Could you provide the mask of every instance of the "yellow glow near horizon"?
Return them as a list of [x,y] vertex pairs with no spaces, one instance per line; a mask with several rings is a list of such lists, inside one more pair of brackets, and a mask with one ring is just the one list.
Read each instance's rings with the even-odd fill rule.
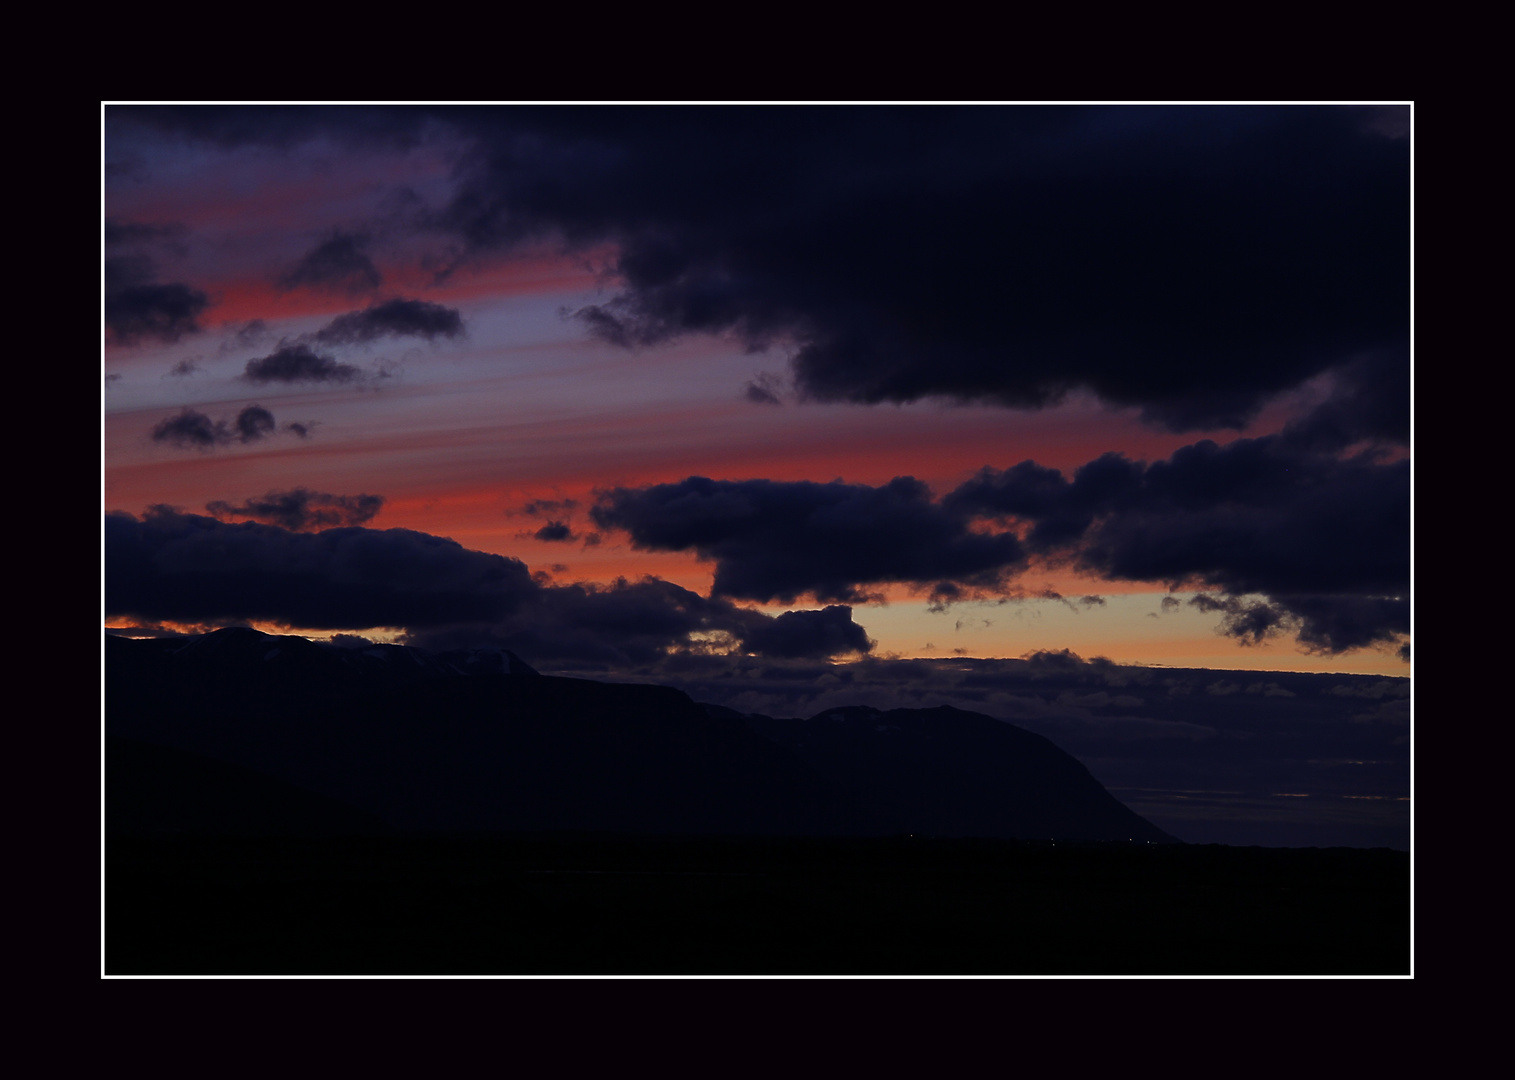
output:
[[[853,617],[876,643],[873,657],[906,659],[1017,658],[1035,652],[1067,649],[1087,660],[1100,656],[1120,665],[1266,672],[1279,671],[1409,677],[1409,667],[1392,648],[1365,649],[1338,655],[1314,654],[1301,650],[1287,634],[1255,645],[1244,645],[1217,632],[1218,617],[1186,605],[1192,593],[1136,592],[1104,595],[1102,605],[1040,598],[999,601],[970,601],[937,610],[920,598],[853,606]],[[353,634],[380,643],[400,643],[406,634],[403,628],[383,627],[343,630],[312,630],[252,619],[248,624],[261,632],[327,641],[340,634]],[[195,634],[216,627],[175,623],[149,624],[127,619],[113,621],[112,629],[139,627]],[[761,606],[770,616],[814,604]],[[1170,596],[1180,602],[1163,609],[1162,600]],[[695,635],[708,645],[717,644],[706,635]]]

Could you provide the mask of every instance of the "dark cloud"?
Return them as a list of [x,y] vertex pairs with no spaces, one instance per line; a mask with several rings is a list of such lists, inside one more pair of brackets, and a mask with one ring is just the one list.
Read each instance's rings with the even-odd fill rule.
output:
[[1224,617],[1220,627],[1222,633],[1235,638],[1243,644],[1258,644],[1284,630],[1292,621],[1287,610],[1278,605],[1259,600],[1246,601],[1234,596],[1214,597],[1201,593],[1192,598],[1189,603],[1200,611],[1212,613],[1222,613]]
[[529,501],[520,508],[519,512],[531,516],[540,516],[546,514],[558,514],[577,509],[579,505],[578,501],[573,499],[554,500],[539,499]]
[[1299,641],[1334,653],[1394,638],[1409,631],[1410,506],[1409,461],[1386,464],[1289,454],[1278,440],[1242,440],[1223,448],[1202,442],[1148,468],[1140,493],[1089,531],[1079,547],[1079,560],[1110,578],[1152,581],[1196,581],[1219,587],[1234,596],[1265,594],[1271,602],[1227,613],[1227,632],[1256,640],[1280,625],[1280,610],[1300,619]]
[[104,631],[106,635],[134,638],[165,638],[169,639],[186,638],[201,632],[208,632],[221,627],[208,627],[203,630],[188,632],[184,630],[156,626],[135,625],[127,627],[105,627]]
[[377,515],[385,501],[382,496],[366,494],[352,496],[313,492],[302,487],[290,491],[272,492],[260,497],[249,499],[238,507],[221,500],[206,505],[206,511],[218,518],[245,518],[297,531],[311,529],[364,525]]
[[852,608],[835,604],[822,610],[803,610],[786,612],[749,632],[743,642],[751,651],[774,657],[799,658],[825,657],[852,653],[867,654],[875,643],[868,639],[863,628],[852,620]]
[[417,300],[393,299],[371,305],[363,310],[341,315],[315,334],[314,341],[326,345],[344,345],[368,343],[383,337],[421,337],[433,342],[438,337],[453,339],[462,336],[465,330],[461,315],[457,310],[438,304]]
[[1028,672],[1033,678],[1043,676],[1049,673],[1067,673],[1081,671],[1086,664],[1085,660],[1072,650],[1065,648],[1060,650],[1036,650],[1022,657],[1026,664]]
[[297,264],[279,277],[279,285],[286,290],[302,287],[312,287],[355,294],[375,291],[382,283],[383,277],[365,250],[372,239],[366,233],[334,231],[304,255]]
[[[258,441],[273,434],[278,428],[271,412],[258,405],[248,405],[229,421],[224,419],[213,421],[205,414],[186,408],[177,415],[163,420],[154,427],[151,437],[155,442],[167,443],[183,448],[207,449],[236,442],[249,443]],[[306,433],[302,425],[291,424],[286,427],[303,437]]]
[[370,639],[356,634],[333,634],[329,640],[331,644],[344,648],[357,649],[371,647],[377,643]]
[[245,443],[257,441],[273,433],[276,429],[276,422],[271,412],[259,406],[254,405],[246,407],[239,412],[233,423],[233,430],[238,441]]
[[[1223,616],[1221,630],[1249,644],[1288,631],[1306,648],[1334,653],[1397,640],[1409,631],[1409,461],[1316,452],[1289,433],[1221,445],[1205,439],[1150,465],[1109,453],[1065,475],[1027,460],[1007,470],[986,469],[937,502],[920,482],[901,477],[884,486],[687,479],[679,483],[605,492],[590,514],[601,528],[624,530],[641,550],[692,551],[716,564],[713,595],[762,601],[808,594],[823,600],[860,601],[868,586],[895,581],[926,590],[941,605],[989,592],[1007,593],[1028,552],[1067,560],[1107,580],[1152,582],[1214,590],[1193,603]],[[1094,595],[1075,601],[1049,594],[1075,608],[1100,604]],[[975,531],[978,522],[996,523],[1001,532]]]
[[[1411,606],[1407,581],[1396,596],[1371,596],[1344,594],[1285,594],[1274,597],[1275,602],[1293,615],[1298,621],[1297,640],[1315,652],[1338,653],[1394,640],[1410,633]],[[1409,642],[1405,642],[1399,646],[1399,659],[1408,661]]]
[[667,581],[649,577],[633,583],[621,579],[609,585],[581,584],[554,586],[544,584],[511,616],[488,625],[464,625],[422,630],[409,636],[412,643],[435,648],[474,647],[508,648],[536,663],[566,664],[599,671],[624,671],[631,667],[656,665],[680,655],[735,656],[754,654],[819,659],[867,651],[871,647],[863,628],[852,622],[848,608],[783,613],[776,618],[717,597],[705,597]]
[[1268,397],[1366,352],[1403,343],[1408,333],[1408,141],[1381,135],[1349,110],[1328,108],[995,108],[482,111],[454,117],[475,148],[462,188],[439,221],[479,251],[552,234],[576,244],[616,241],[625,292],[581,313],[591,330],[623,346],[648,344],[688,332],[732,332],[756,346],[791,339],[797,388],[810,398],[875,403],[935,396],[1039,408],[1080,387],[1177,430],[1244,423]]
[[953,516],[934,503],[925,484],[902,476],[880,487],[759,480],[722,482],[693,476],[681,482],[638,489],[618,488],[603,494],[590,514],[601,528],[626,530],[640,550],[691,551],[716,563],[713,595],[764,601],[778,598],[787,603],[806,593],[824,601],[855,601],[865,598],[864,586],[894,582],[993,585],[1023,558],[1019,542],[1012,536],[971,533],[962,518]]
[[520,538],[530,537],[542,542],[569,542],[582,540],[587,547],[599,543],[599,537],[593,533],[586,535],[574,532],[569,523],[572,513],[580,504],[574,499],[551,500],[547,499],[538,499],[529,501],[516,510],[508,511],[509,515],[520,514],[538,518],[551,515],[546,523],[533,532],[518,534]]
[[154,262],[145,255],[108,256],[104,261],[104,319],[107,337],[113,344],[129,346],[149,340],[171,343],[202,329],[199,318],[209,305],[209,296],[183,283],[165,283],[157,280]]
[[[867,637],[845,608],[789,613],[775,618],[653,578],[607,585],[552,586],[533,577],[519,560],[465,549],[451,540],[402,529],[376,530],[346,525],[308,532],[255,522],[234,523],[157,507],[141,518],[115,512],[105,518],[106,615],[154,622],[196,623],[259,620],[312,629],[404,628],[414,642],[440,648],[504,646],[534,659],[617,666],[653,663],[674,653],[762,653],[819,658],[868,650]],[[278,494],[239,508],[212,507],[241,517],[255,511],[274,519],[285,509]],[[307,527],[322,509],[316,496],[296,501],[293,512]]]
[[[1176,451],[1168,460],[1144,465],[1111,453],[1074,471],[1072,480],[1028,461],[1004,471],[988,469],[944,498],[944,507],[961,514],[1022,523],[1031,550],[1073,555],[1083,567],[1109,579],[1201,584],[1222,589],[1228,596],[1196,598],[1195,604],[1224,614],[1223,631],[1251,643],[1290,628],[1307,647],[1336,652],[1394,639],[1408,631],[1411,518],[1408,461],[1384,462],[1365,456],[1346,458],[1311,451],[1296,432],[1235,441],[1221,447],[1208,439]],[[1265,594],[1267,601],[1241,599],[1250,594]]]
[[1411,368],[1408,349],[1387,349],[1358,357],[1335,370],[1333,389],[1329,397],[1304,417],[1289,424],[1284,431],[1287,442],[1300,448],[1322,452],[1338,451],[1363,442],[1410,445]]
[[1109,510],[1111,503],[1139,483],[1142,467],[1118,454],[1110,453],[1077,469],[1071,482],[1058,471],[1026,460],[1007,470],[987,468],[948,495],[943,503],[950,512],[976,517],[1025,520],[1033,523],[1024,539],[1031,551],[1049,552],[1081,537],[1099,512]]
[[248,522],[235,524],[157,507],[140,520],[124,513],[105,517],[106,614],[174,622],[226,619],[259,619],[318,629],[359,629],[378,626],[422,627],[461,622],[491,623],[507,617],[539,590],[520,561],[465,549],[451,540],[401,529],[332,528],[317,532],[297,532],[271,525]]
[[185,284],[158,281],[157,261],[150,252],[183,254],[176,241],[188,231],[181,225],[132,222],[109,218],[103,222],[102,239],[107,254],[103,264],[104,319],[108,341],[118,345],[136,345],[148,339],[170,343],[202,329],[198,319],[209,305],[208,295]]
[[186,377],[203,370],[196,359],[186,359],[178,362],[171,368],[165,377]]
[[316,353],[309,346],[285,342],[271,355],[248,361],[243,377],[249,381],[264,384],[272,382],[349,382],[359,378],[362,372],[354,366],[338,362],[332,357]]
[[426,223],[468,257],[546,239],[580,250],[613,243],[622,293],[579,313],[591,331],[622,345],[644,345],[692,332],[733,334],[752,347],[791,345],[796,390],[812,399],[874,403],[937,397],[1036,409],[1081,388],[1175,430],[1243,425],[1268,398],[1331,371],[1348,372],[1363,355],[1402,350],[1408,341],[1410,147],[1403,110],[1299,106],[942,107],[226,108],[131,107],[107,112],[107,124],[168,129],[226,146],[249,142],[283,146],[317,137],[364,144],[413,145],[427,133],[449,133],[460,161],[453,195]]
[[495,620],[487,625],[459,625],[411,634],[410,642],[430,647],[506,647],[533,661],[572,662],[611,668],[654,661],[672,649],[690,644],[691,635],[712,636],[721,647],[732,647],[736,640],[732,632],[732,604],[706,598],[668,582],[650,578],[632,584],[622,580],[606,586],[587,584],[537,587],[514,617]]

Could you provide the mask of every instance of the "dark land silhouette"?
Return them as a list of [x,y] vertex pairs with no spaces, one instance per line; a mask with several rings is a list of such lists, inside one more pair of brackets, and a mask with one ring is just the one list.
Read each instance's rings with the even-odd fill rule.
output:
[[[509,652],[431,653],[399,646],[347,649],[233,627],[187,641],[107,639],[108,820],[160,822],[160,832],[256,831],[254,790],[268,800],[270,831],[328,832],[340,806],[402,832],[588,831],[682,835],[920,835],[1172,843],[1173,839],[1120,804],[1079,763],[1046,739],[989,717],[948,707],[926,710],[831,709],[807,720],[781,720],[698,704],[677,689],[541,676]],[[309,825],[290,817],[299,791],[308,792]],[[183,794],[176,821],[168,792]]]
[[1390,851],[1240,849],[1183,845],[1120,804],[1075,760],[1041,736],[964,709],[832,709],[807,719],[780,719],[698,704],[677,689],[542,676],[508,651],[435,653],[397,646],[343,648],[231,628],[194,639],[106,639],[106,973],[1408,973],[1409,855]]

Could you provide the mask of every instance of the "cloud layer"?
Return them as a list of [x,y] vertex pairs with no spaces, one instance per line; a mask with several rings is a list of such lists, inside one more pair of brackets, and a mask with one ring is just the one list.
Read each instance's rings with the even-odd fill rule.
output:
[[335,230],[304,254],[296,265],[280,275],[278,283],[284,290],[306,287],[357,294],[374,291],[382,284],[383,276],[366,251],[371,239],[367,234]]
[[[1405,110],[1338,107],[1006,107],[1002,108],[110,108],[112,130],[164,130],[219,146],[439,147],[454,169],[386,223],[353,221],[323,234],[284,275],[283,285],[367,293],[381,286],[374,237],[419,245],[439,279],[538,244],[608,256],[613,295],[576,313],[587,330],[621,346],[644,347],[688,334],[720,334],[791,358],[788,383],[768,373],[731,392],[772,407],[794,398],[867,404],[943,399],[1033,410],[1083,391],[1172,431],[1243,427],[1284,394],[1297,414],[1276,435],[1194,443],[1157,462],[1108,453],[1065,473],[1032,461],[996,462],[941,498],[907,475],[881,485],[700,477],[604,491],[589,513],[597,529],[622,531],[639,550],[691,552],[715,565],[707,607],[640,583],[582,591],[580,614],[651,602],[739,642],[864,641],[822,611],[749,632],[731,602],[812,599],[834,612],[900,583],[942,600],[1008,591],[1031,560],[1068,564],[1105,579],[1203,588],[1223,631],[1246,643],[1290,633],[1305,647],[1333,653],[1400,640],[1409,628],[1409,233],[1409,141]],[[371,303],[247,363],[245,378],[258,383],[347,383],[364,377],[338,350],[391,339],[455,340],[466,331],[459,311],[400,297]],[[107,223],[107,330],[121,343],[193,333],[207,301],[191,287],[158,280],[170,227]],[[263,438],[276,429],[265,409],[218,422],[190,409],[157,425],[154,440],[199,449]],[[581,539],[568,513],[543,503],[533,537],[548,544]],[[558,614],[547,614],[524,632],[547,634]],[[309,527],[272,509],[260,520]]]
[[[231,419],[212,420],[209,416],[196,410],[185,408],[178,414],[160,421],[153,429],[150,436],[153,441],[185,449],[207,450],[236,443],[246,444],[258,442],[275,434],[278,427],[272,412],[254,403],[243,408]],[[308,426],[298,423],[285,424],[284,430],[304,438],[308,435]]]
[[363,310],[347,313],[338,317],[314,335],[314,340],[321,344],[332,345],[366,344],[384,337],[420,337],[432,342],[439,337],[453,339],[464,335],[464,324],[459,311],[440,304],[417,300],[398,298],[373,304]]
[[363,374],[357,367],[336,361],[332,356],[317,353],[304,343],[282,343],[272,354],[247,361],[243,378],[258,384],[308,382],[346,383],[360,378]]
[[323,511],[361,515],[368,507],[361,500],[315,495],[302,489],[235,507],[212,503],[212,509],[227,516],[283,517],[295,529],[257,522],[234,523],[157,507],[141,518],[117,512],[105,517],[106,611],[112,617],[195,624],[262,620],[308,629],[403,628],[413,643],[441,647],[507,647],[534,660],[612,666],[652,663],[675,652],[751,653],[806,658],[865,654],[873,647],[846,607],[784,613],[777,618],[653,578],[607,585],[551,585],[531,575],[520,560],[466,549],[453,541],[410,530],[337,526],[309,532]]
[[880,487],[834,483],[711,480],[692,476],[684,481],[638,489],[618,488],[604,494],[591,513],[597,526],[625,530],[639,549],[669,551],[691,550],[716,563],[713,595],[763,601],[778,599],[788,603],[807,592],[822,601],[857,601],[867,598],[866,587],[895,582],[928,584],[938,580],[992,586],[1023,558],[1020,544],[1013,535],[990,536],[970,532],[964,519],[947,513],[932,501],[927,485],[903,476]]
[[207,504],[206,511],[220,519],[245,518],[297,531],[345,526],[364,525],[378,514],[385,501],[382,496],[366,494],[353,496],[314,492],[301,487],[289,491],[268,493],[264,496],[248,499],[238,507],[220,499]]
[[[1349,373],[1359,357],[1403,348],[1408,340],[1409,126],[1395,110],[1330,107],[1053,107],[850,108],[116,108],[107,121],[173,130],[225,146],[253,143],[288,146],[317,136],[354,145],[412,146],[427,133],[451,138],[459,165],[450,194],[415,219],[421,229],[450,243],[462,261],[548,239],[582,250],[612,243],[622,292],[579,313],[589,329],[622,345],[648,344],[688,333],[732,333],[753,347],[787,343],[798,392],[813,399],[873,403],[939,397],[1035,409],[1081,388],[1175,430],[1243,425],[1271,397],[1327,372]],[[336,233],[306,257],[312,279],[362,280],[360,233]]]
[[467,550],[452,541],[404,529],[333,528],[317,532],[300,532],[253,522],[234,524],[159,508],[140,519],[120,513],[106,515],[106,605],[108,612],[160,621],[270,620],[317,629],[343,629],[379,626],[434,626],[465,621],[490,622],[511,614],[537,589],[523,563],[513,559]]
[[184,335],[197,332],[202,328],[198,320],[210,302],[206,294],[183,283],[163,283],[154,280],[150,263],[108,258],[105,262],[104,321],[110,341],[120,345],[134,345],[146,340],[174,342]]
[[622,344],[647,344],[689,332],[733,332],[755,346],[782,339],[796,343],[793,374],[800,393],[823,401],[904,402],[935,396],[1021,407],[1041,407],[1080,387],[1176,430],[1243,424],[1270,396],[1368,352],[1398,346],[1408,334],[1408,146],[1347,109],[1125,108],[909,109],[852,110],[700,109],[469,115],[459,122],[476,139],[470,173],[442,220],[477,251],[544,234],[618,245],[622,294],[581,314],[593,331]]
[[1200,601],[1223,616],[1222,629],[1245,643],[1289,631],[1306,647],[1335,653],[1397,639],[1409,631],[1410,506],[1409,461],[1315,453],[1287,434],[1218,445],[1209,439],[1182,448],[1165,460],[1147,464],[1111,452],[1066,475],[1028,460],[1005,470],[988,468],[937,501],[923,484],[905,476],[880,487],[758,480],[721,482],[694,476],[678,483],[604,492],[591,514],[600,528],[625,530],[639,549],[693,552],[716,563],[713,595],[789,602],[806,593],[822,601],[861,599],[870,585],[905,582],[942,600],[1006,588],[1031,555],[1068,561],[1105,579],[1216,589],[1223,595]]

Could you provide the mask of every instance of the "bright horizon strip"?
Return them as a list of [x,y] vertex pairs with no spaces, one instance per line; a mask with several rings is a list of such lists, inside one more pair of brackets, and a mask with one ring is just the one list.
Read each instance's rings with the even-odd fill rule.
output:
[[[1064,602],[1036,597],[1006,601],[969,601],[935,612],[925,600],[908,599],[879,604],[853,605],[853,617],[876,643],[870,656],[877,659],[1013,659],[1041,651],[1069,649],[1086,660],[1102,658],[1123,666],[1206,669],[1221,671],[1329,673],[1406,678],[1403,662],[1389,648],[1336,655],[1304,652],[1286,636],[1243,647],[1214,631],[1214,616],[1189,608],[1186,602],[1194,593],[1106,592],[1104,605],[1085,610],[1072,596]],[[400,628],[301,629],[263,620],[249,620],[246,624],[270,634],[291,634],[324,641],[338,634],[353,634],[388,643],[404,638]],[[772,615],[821,605],[802,603],[787,606],[742,604]],[[1185,603],[1175,611],[1161,611],[1159,601],[1168,595]],[[200,629],[183,623],[154,624],[194,634]],[[131,620],[114,620],[113,628],[149,625]],[[833,664],[853,663],[858,657],[840,657]],[[555,584],[570,583],[555,576]]]

